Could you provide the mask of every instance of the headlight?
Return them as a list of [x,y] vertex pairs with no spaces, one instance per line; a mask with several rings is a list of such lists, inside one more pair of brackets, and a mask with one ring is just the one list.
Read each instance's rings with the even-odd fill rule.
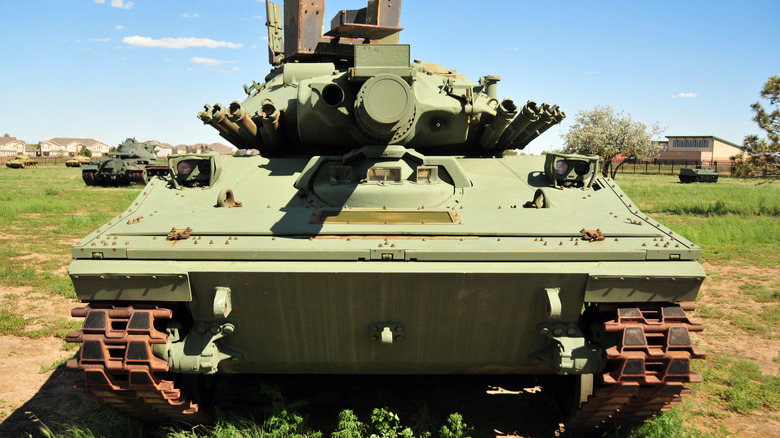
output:
[[191,174],[195,167],[193,163],[190,161],[180,161],[177,165],[177,172],[178,174],[186,176]]
[[567,172],[569,168],[568,163],[565,161],[557,161],[555,164],[555,171],[557,175],[565,175]]
[[575,173],[580,176],[584,176],[590,172],[590,164],[587,162],[583,161],[579,161],[575,164],[574,169]]

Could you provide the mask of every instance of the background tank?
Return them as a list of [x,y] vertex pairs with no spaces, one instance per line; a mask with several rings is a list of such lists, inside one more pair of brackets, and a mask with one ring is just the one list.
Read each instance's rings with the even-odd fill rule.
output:
[[68,167],[80,167],[87,164],[91,161],[90,157],[89,157],[82,155],[77,155],[65,161],[65,165]]
[[574,155],[502,156],[507,148],[521,148],[565,116],[555,105],[498,100],[497,76],[487,75],[475,83],[452,69],[409,59],[409,46],[396,44],[400,3],[377,0],[361,10],[339,12],[327,34],[321,34],[323,1],[286,2],[283,21],[280,7],[267,1],[270,58],[274,68],[263,83],[246,84],[244,101],[207,107],[198,117],[239,148],[258,148],[262,156],[181,155],[168,157],[169,175],[152,180],[127,210],[73,246],[69,272],[79,298],[88,305],[73,310],[85,325],[66,339],[84,344],[68,367],[83,372],[85,393],[119,410],[148,420],[208,421],[209,381],[217,374],[533,374],[550,376],[568,433],[577,435],[616,422],[635,425],[680,399],[701,376],[690,371],[690,359],[704,357],[692,345],[689,332],[703,329],[687,317],[704,277],[697,246],[639,211],[612,180],[597,178],[598,157]]
[[679,174],[679,178],[682,183],[701,182],[717,182],[718,178],[718,173],[716,170],[707,168],[701,165],[698,165],[694,168],[681,168]]
[[37,161],[25,154],[17,154],[15,158],[6,162],[6,166],[10,168],[24,168],[37,167]]
[[129,138],[119,145],[115,152],[108,152],[108,157],[81,166],[83,179],[87,185],[109,186],[126,185],[134,182],[145,185],[151,177],[166,174],[168,170],[164,161],[156,159],[153,150],[154,146],[150,144],[137,142],[134,138]]

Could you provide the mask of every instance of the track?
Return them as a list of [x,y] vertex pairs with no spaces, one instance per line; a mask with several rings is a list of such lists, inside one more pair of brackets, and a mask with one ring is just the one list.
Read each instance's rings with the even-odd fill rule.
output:
[[[687,384],[701,381],[701,375],[690,371],[690,360],[705,357],[692,346],[689,332],[702,331],[702,326],[689,320],[685,312],[693,308],[692,304],[650,303],[632,307],[601,304],[587,308],[583,318],[591,325],[591,336],[602,345],[613,345],[606,350],[607,364],[603,374],[594,376],[592,388],[579,382],[579,376],[553,376],[560,389],[556,394],[563,418],[549,418],[555,409],[543,409],[547,415],[538,412],[530,419],[549,424],[559,420],[565,425],[564,434],[568,436],[584,436],[594,432],[602,433],[617,424],[628,426],[639,424],[674,405],[691,392]],[[68,335],[65,341],[83,343],[78,357],[68,362],[67,368],[84,372],[84,379],[80,386],[88,397],[128,415],[144,421],[160,423],[179,421],[190,423],[211,422],[210,409],[202,409],[187,396],[194,392],[188,387],[187,395],[175,387],[176,375],[167,380],[168,362],[152,355],[152,345],[168,343],[169,335],[155,328],[155,321],[160,326],[173,317],[173,310],[154,306],[100,307],[94,305],[74,309],[71,315],[85,318],[83,328]],[[232,410],[246,408],[251,394],[257,395],[256,385],[248,384],[247,377],[241,377],[239,385],[220,395],[220,407]],[[357,376],[369,385],[387,377]],[[293,377],[276,378],[293,380],[301,383],[318,377]],[[450,380],[463,380],[458,384],[444,384],[455,388],[466,381],[463,377],[449,376]],[[331,389],[328,399],[342,396],[337,389]],[[322,385],[308,383],[303,386],[315,391]],[[585,391],[588,399],[580,404],[581,388]],[[350,384],[348,379],[337,386],[342,389]],[[321,397],[314,405],[326,404]],[[376,403],[385,403],[381,397]],[[330,376],[328,381],[338,381]],[[538,407],[538,401],[530,404]]]
[[593,306],[586,311],[585,319],[595,325],[594,335],[604,337],[603,343],[610,342],[609,338],[616,339],[613,346],[607,349],[607,365],[604,373],[594,377],[592,394],[566,422],[566,432],[577,436],[596,429],[607,429],[616,424],[627,426],[640,424],[660,411],[666,411],[692,392],[686,384],[701,382],[701,375],[690,371],[690,359],[705,358],[703,354],[693,347],[689,333],[703,330],[702,324],[691,322],[684,311],[693,309],[693,303],[674,304],[670,303],[658,304],[650,303],[635,307],[620,307],[616,305],[603,305]]
[[78,356],[67,363],[67,368],[84,371],[84,379],[80,386],[88,397],[127,415],[146,421],[165,422],[184,420],[191,422],[210,422],[211,416],[203,412],[178,389],[174,387],[173,380],[163,380],[169,367],[168,361],[155,357],[152,353],[152,345],[168,343],[168,335],[155,329],[155,321],[171,319],[172,310],[155,307],[111,307],[95,308],[88,306],[73,309],[72,316],[85,318],[83,328],[66,336],[66,341],[83,344]]

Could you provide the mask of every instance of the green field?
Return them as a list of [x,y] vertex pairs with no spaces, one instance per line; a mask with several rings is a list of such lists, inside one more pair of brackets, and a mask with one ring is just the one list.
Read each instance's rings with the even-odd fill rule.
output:
[[[703,247],[703,261],[709,275],[694,316],[704,320],[706,329],[696,340],[709,356],[694,367],[705,376],[705,383],[694,387],[694,396],[635,432],[615,431],[614,437],[709,436],[733,436],[734,425],[768,421],[780,422],[780,377],[778,373],[780,336],[780,268],[780,181],[723,178],[716,184],[679,184],[675,175],[618,175],[617,182],[641,209]],[[0,167],[0,286],[14,290],[29,290],[75,300],[75,293],[64,269],[70,260],[70,245],[120,212],[136,197],[141,187],[109,188],[85,187],[78,168],[53,167],[19,170]],[[149,428],[100,409],[64,424],[31,423],[35,436],[140,436],[148,434],[172,437],[209,436],[259,436],[267,437],[318,436],[295,411],[294,401],[287,405],[272,390],[267,419],[254,422],[244,419],[224,419],[211,429],[182,427],[152,432]],[[15,294],[8,294],[0,307],[0,334],[32,339],[62,336],[79,325],[61,318],[33,318],[16,315],[10,307]],[[369,436],[412,436],[402,430],[414,426],[412,419],[397,420],[390,411],[379,409],[372,418],[357,418],[349,411],[341,412],[339,431],[322,431],[322,436],[346,437]],[[437,424],[429,421],[427,430],[416,427],[414,436],[461,436],[475,420],[453,415]],[[767,361],[732,347],[740,344],[774,352]],[[56,363],[45,366],[42,372],[62,365]]]

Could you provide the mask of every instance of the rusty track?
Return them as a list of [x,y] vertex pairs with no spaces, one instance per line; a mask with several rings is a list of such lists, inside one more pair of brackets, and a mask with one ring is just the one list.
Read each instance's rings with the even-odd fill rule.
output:
[[144,421],[159,422],[181,421],[198,423],[211,421],[209,415],[204,413],[175,386],[173,380],[163,380],[169,367],[168,362],[153,355],[152,344],[167,344],[168,335],[155,329],[154,321],[171,319],[173,313],[170,309],[148,306],[144,307],[86,306],[72,309],[72,316],[85,318],[82,329],[66,335],[66,342],[82,343],[79,355],[67,363],[67,369],[83,371],[84,379],[77,387],[81,388],[88,397],[127,415]]
[[82,177],[86,184],[87,185],[92,186],[97,185],[96,179],[95,177],[96,171],[92,170],[82,170]]
[[604,374],[594,376],[593,392],[566,424],[566,435],[579,436],[590,431],[610,428],[616,423],[625,426],[640,424],[659,412],[668,410],[692,391],[686,384],[701,382],[701,375],[690,371],[690,360],[706,357],[692,345],[689,332],[703,331],[702,325],[691,321],[684,311],[693,309],[693,303],[660,303],[628,306],[602,304],[589,310],[585,318],[600,322],[603,334],[616,337],[617,344],[606,350],[607,364]]

